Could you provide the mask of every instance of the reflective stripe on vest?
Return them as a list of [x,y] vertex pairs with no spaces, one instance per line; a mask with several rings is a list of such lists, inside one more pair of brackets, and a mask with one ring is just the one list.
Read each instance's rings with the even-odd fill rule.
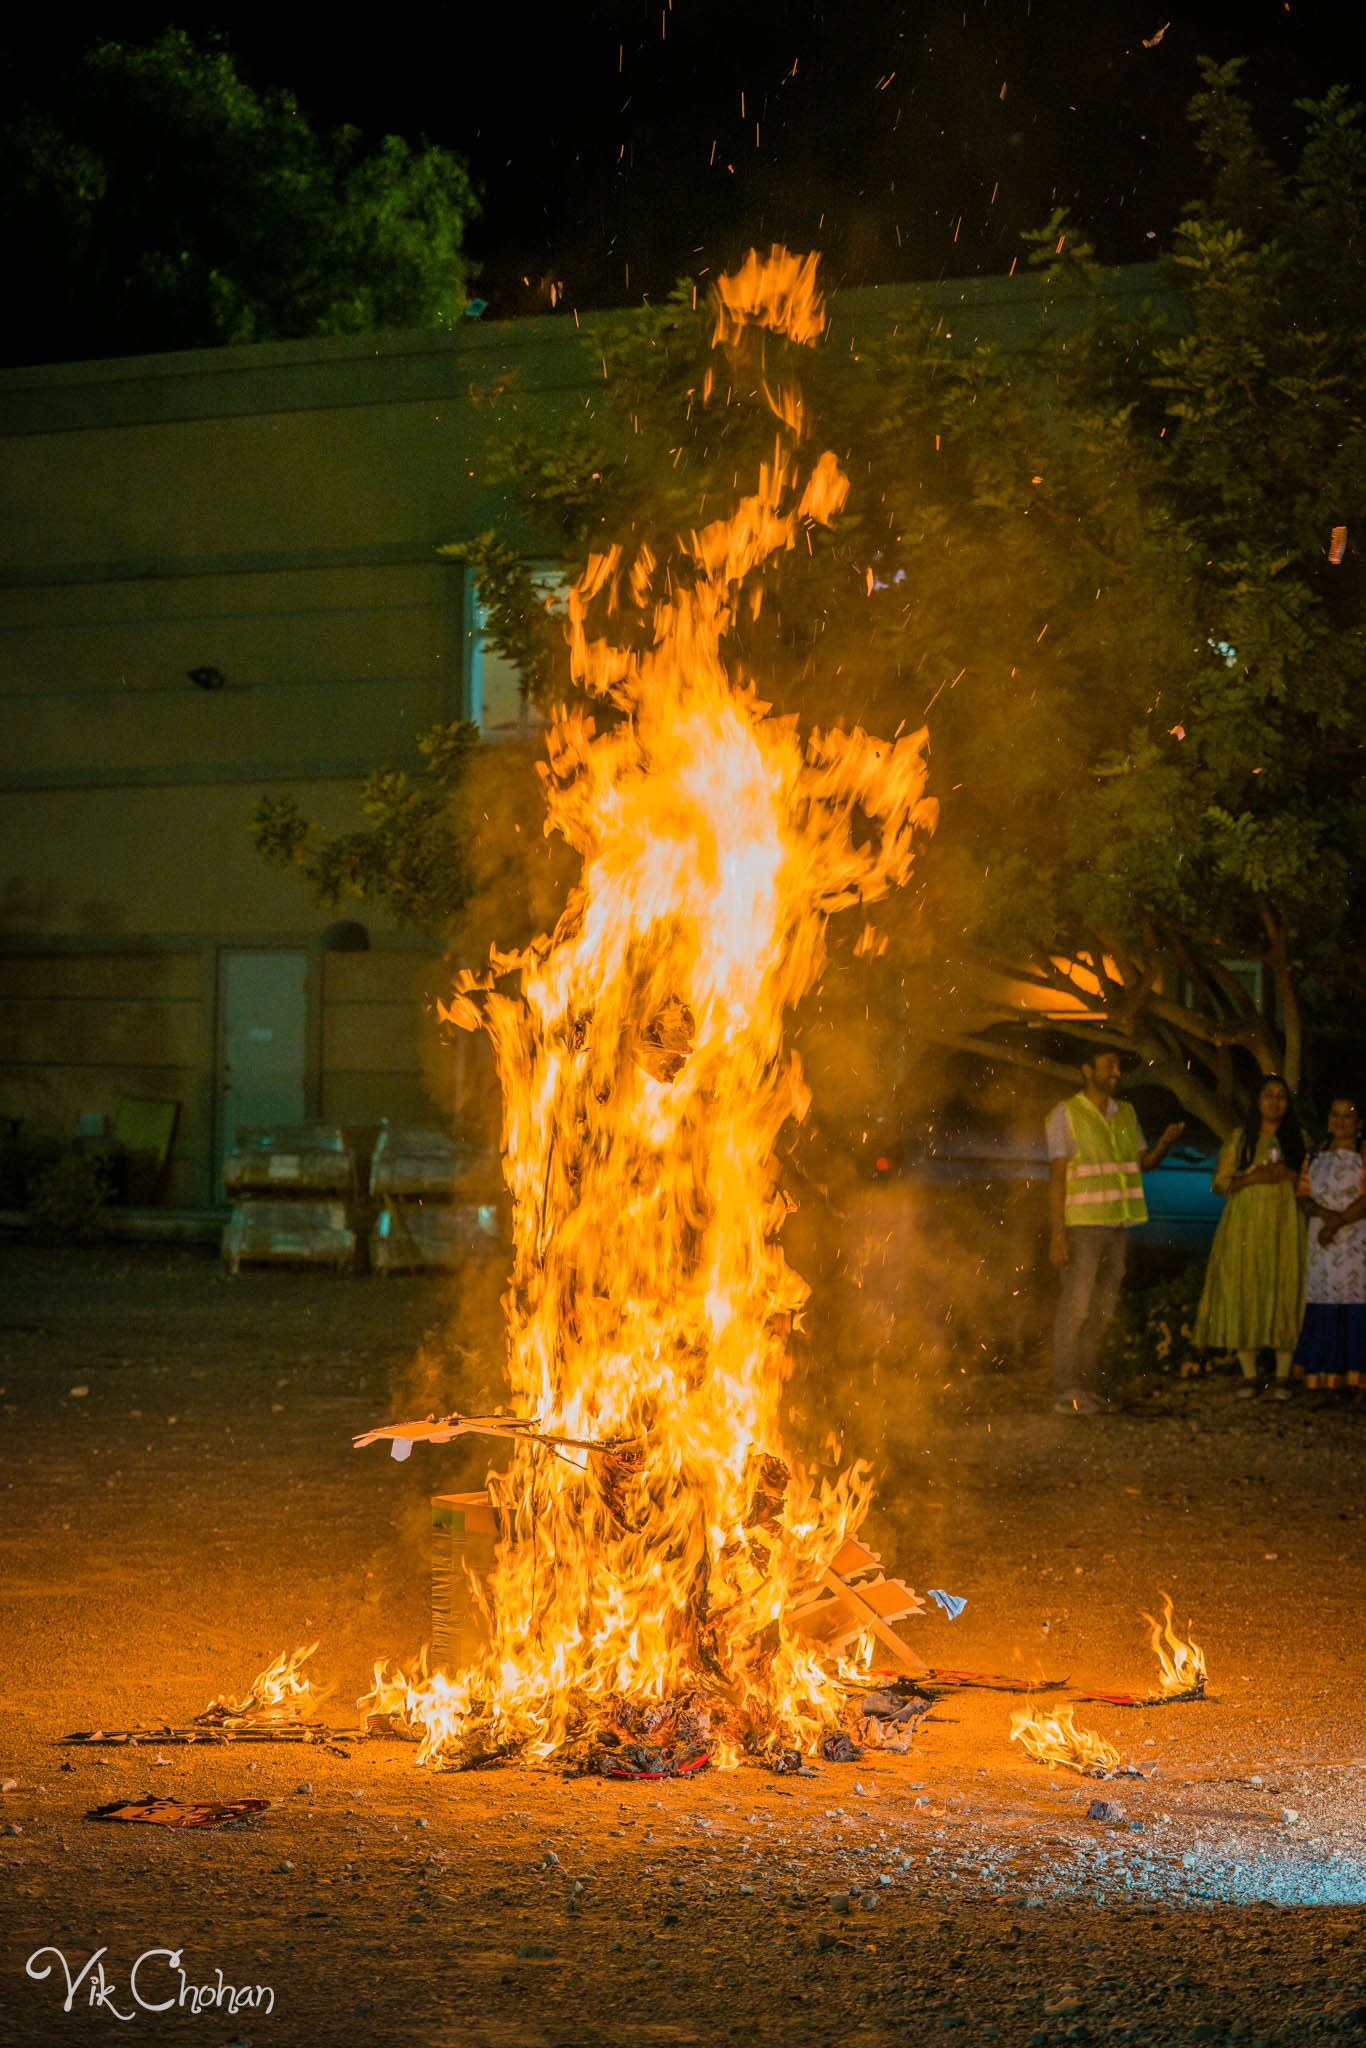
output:
[[1065,1222],[1069,1225],[1132,1225],[1147,1222],[1139,1161],[1141,1142],[1135,1111],[1128,1103],[1118,1105],[1112,1117],[1105,1117],[1082,1093],[1068,1100],[1064,1106],[1075,1147],[1074,1157],[1066,1163]]

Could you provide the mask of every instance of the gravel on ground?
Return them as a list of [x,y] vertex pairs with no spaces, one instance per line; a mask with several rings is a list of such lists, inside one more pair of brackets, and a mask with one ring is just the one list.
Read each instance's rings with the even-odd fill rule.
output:
[[[1032,1763],[1009,1739],[1011,1695],[967,1690],[943,1699],[920,1725],[911,1750],[780,1779],[756,1769],[626,1785],[516,1767],[459,1776],[416,1769],[411,1746],[61,1749],[63,1732],[187,1720],[287,1648],[320,1639],[313,1667],[335,1686],[323,1718],[349,1726],[376,1657],[411,1654],[429,1629],[425,1534],[430,1493],[480,1483],[480,1451],[421,1447],[406,1464],[350,1448],[354,1431],[426,1407],[423,1374],[460,1355],[460,1292],[437,1282],[260,1270],[229,1279],[206,1256],[131,1250],[45,1251],[13,1243],[0,1252],[0,2043],[114,2038],[126,2010],[139,2040],[212,2044],[505,2044],[541,2048],[764,2041],[863,2048],[930,2041],[1294,2044],[1366,2038],[1366,1715],[1361,1638],[1366,1416],[1334,1408],[1235,1402],[1223,1378],[1158,1382],[1115,1417],[1057,1418],[1031,1372],[882,1385],[890,1429],[883,1464],[871,1538],[900,1576],[967,1597],[956,1622],[933,1606],[904,1631],[929,1664],[1145,1692],[1157,1672],[1139,1615],[1167,1591],[1210,1659],[1210,1698],[1184,1706],[1077,1709],[1141,1774],[1097,1782]],[[85,1818],[96,1804],[146,1795],[272,1802],[240,1833],[107,1825]]]

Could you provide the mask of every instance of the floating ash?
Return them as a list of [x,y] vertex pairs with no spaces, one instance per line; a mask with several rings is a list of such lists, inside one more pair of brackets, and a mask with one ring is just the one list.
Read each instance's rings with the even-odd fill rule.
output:
[[1159,1621],[1145,1612],[1141,1617],[1150,1627],[1150,1645],[1159,1662],[1163,1695],[1169,1698],[1202,1698],[1206,1692],[1207,1674],[1204,1652],[1193,1640],[1182,1640],[1173,1629],[1173,1603],[1167,1593],[1162,1593],[1163,1619]]
[[488,1480],[500,1537],[488,1589],[489,1644],[469,1667],[418,1682],[385,1668],[367,1705],[423,1730],[422,1759],[457,1768],[510,1754],[585,1768],[734,1764],[744,1755],[789,1769],[840,1728],[848,1699],[838,1664],[850,1636],[874,1635],[905,1669],[922,1669],[891,1626],[921,1603],[871,1566],[836,1570],[871,1501],[867,1464],[820,1478],[794,1459],[781,1425],[790,1333],[808,1295],[777,1241],[790,1206],[774,1158],[781,1128],[810,1106],[798,1057],[783,1044],[786,1015],[823,973],[829,918],[870,904],[907,881],[916,833],[932,828],[923,731],[884,743],[855,728],[800,735],[794,718],[773,718],[739,652],[737,630],[762,608],[765,564],[835,518],[849,487],[833,453],[800,459],[805,422],[789,359],[825,325],[813,261],[775,250],[717,286],[715,342],[730,366],[702,389],[754,391],[773,412],[772,451],[732,515],[682,537],[666,555],[614,546],[592,559],[569,599],[568,627],[575,680],[606,708],[601,727],[583,708],[562,713],[547,737],[546,824],[581,856],[581,874],[554,933],[459,978],[446,1017],[491,1035],[503,1088],[503,1163],[514,1206],[514,1271],[506,1301],[510,1408],[527,1422],[504,1429],[511,1462]]
[[1089,1776],[1107,1777],[1120,1766],[1120,1751],[1103,1737],[1076,1725],[1073,1704],[1065,1702],[1048,1714],[1034,1712],[1027,1708],[1016,1709],[1011,1716],[1010,1740],[1019,1742],[1029,1756],[1049,1766],[1061,1766]]

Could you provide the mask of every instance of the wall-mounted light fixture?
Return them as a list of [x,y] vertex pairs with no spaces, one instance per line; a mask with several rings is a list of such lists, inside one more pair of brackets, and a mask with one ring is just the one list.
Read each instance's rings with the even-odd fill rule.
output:
[[187,673],[190,680],[200,689],[210,691],[222,689],[226,683],[226,676],[218,666],[205,664],[190,669]]
[[340,920],[331,924],[322,932],[320,944],[324,952],[361,952],[370,950],[369,930],[361,923],[353,920]]

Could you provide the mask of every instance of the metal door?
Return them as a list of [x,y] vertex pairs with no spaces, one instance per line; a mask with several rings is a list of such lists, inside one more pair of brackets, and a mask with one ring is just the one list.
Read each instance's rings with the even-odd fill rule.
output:
[[219,1108],[215,1183],[221,1192],[222,1164],[240,1126],[300,1123],[306,1116],[308,954],[303,951],[230,951],[219,955]]

